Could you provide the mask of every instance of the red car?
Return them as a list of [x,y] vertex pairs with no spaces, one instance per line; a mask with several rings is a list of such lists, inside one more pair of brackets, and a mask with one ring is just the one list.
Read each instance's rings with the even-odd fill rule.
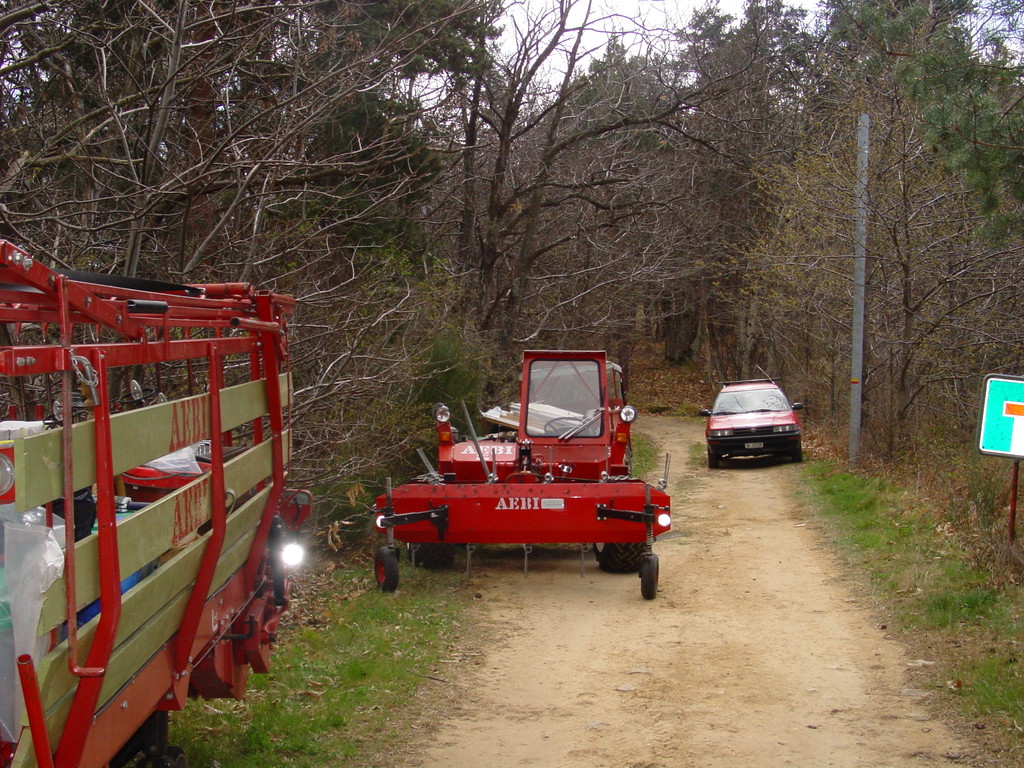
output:
[[780,455],[790,457],[795,463],[803,460],[801,437],[802,426],[795,412],[803,408],[803,403],[791,403],[781,388],[771,379],[724,382],[711,410],[703,409],[699,414],[707,418],[706,432],[708,468],[718,468],[721,459],[742,456]]

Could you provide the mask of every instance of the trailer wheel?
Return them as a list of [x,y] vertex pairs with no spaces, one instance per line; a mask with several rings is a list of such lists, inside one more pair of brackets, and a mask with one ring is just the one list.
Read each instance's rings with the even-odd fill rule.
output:
[[180,747],[172,746],[167,746],[164,750],[162,754],[146,756],[139,760],[137,764],[138,768],[188,768],[188,764],[187,759],[183,751]]
[[455,548],[454,544],[434,543],[421,543],[415,551],[415,566],[425,568],[429,570],[447,570],[454,567],[455,559]]
[[164,765],[170,768],[188,768],[188,764],[187,759],[183,751],[180,747],[168,746],[165,754],[162,759]]
[[381,591],[389,593],[393,592],[397,589],[399,582],[399,561],[395,549],[389,546],[382,546],[377,550],[375,558],[375,576]]
[[595,553],[600,568],[606,572],[615,573],[637,572],[640,567],[642,558],[645,553],[645,544],[641,542],[633,543],[601,543],[595,544]]
[[659,574],[659,560],[657,555],[653,554],[646,554],[641,560],[639,569],[639,573],[641,584],[641,594],[644,599],[649,600],[654,599],[657,593]]

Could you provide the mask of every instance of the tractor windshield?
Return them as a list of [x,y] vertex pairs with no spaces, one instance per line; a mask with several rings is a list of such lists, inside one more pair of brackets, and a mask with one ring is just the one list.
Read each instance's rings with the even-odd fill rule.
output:
[[603,427],[602,411],[601,374],[599,363],[593,360],[534,360],[529,369],[528,401],[525,417],[527,435],[534,437],[595,437],[601,434]]

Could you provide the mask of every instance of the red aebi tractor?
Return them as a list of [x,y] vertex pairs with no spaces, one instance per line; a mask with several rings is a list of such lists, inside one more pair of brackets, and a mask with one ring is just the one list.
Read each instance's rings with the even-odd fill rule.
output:
[[466,544],[469,563],[476,544],[523,544],[525,557],[533,544],[558,543],[594,544],[599,567],[608,572],[639,572],[642,597],[652,600],[656,596],[659,568],[652,546],[656,537],[670,530],[670,499],[664,491],[666,478],[656,488],[631,475],[631,426],[637,411],[624,401],[621,368],[607,360],[604,351],[528,351],[524,356],[520,402],[484,411],[483,416],[500,430],[478,439],[467,410],[462,406],[471,439],[460,440],[448,407],[439,404],[433,409],[439,446],[436,470],[421,451],[427,473],[380,496],[376,503],[376,525],[388,539],[375,555],[376,580],[383,591],[395,591],[399,580],[398,540],[408,543],[414,564],[438,568],[453,565],[456,544]]

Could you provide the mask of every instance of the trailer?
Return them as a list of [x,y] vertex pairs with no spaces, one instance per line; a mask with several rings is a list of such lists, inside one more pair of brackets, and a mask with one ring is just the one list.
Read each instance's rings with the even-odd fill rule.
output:
[[399,541],[408,544],[414,562],[429,567],[451,567],[456,544],[466,545],[469,562],[477,544],[523,544],[525,563],[533,544],[570,543],[581,545],[581,556],[593,544],[599,566],[607,572],[638,572],[643,599],[653,599],[658,591],[659,563],[652,544],[671,527],[670,500],[667,493],[668,456],[663,478],[655,487],[631,475],[631,428],[638,412],[626,403],[621,368],[608,360],[604,351],[541,350],[524,353],[519,401],[487,410],[481,415],[498,430],[479,438],[465,405],[462,412],[469,435],[461,440],[448,407],[440,403],[432,409],[439,447],[436,468],[421,451],[426,473],[393,489],[389,486],[375,501],[375,526],[387,539],[375,554],[375,575],[382,591],[395,591],[399,581]]
[[287,488],[291,456],[291,392],[287,324],[294,300],[244,284],[182,285],[49,268],[11,243],[0,241],[0,412],[0,515],[3,534],[0,567],[0,768],[114,768],[141,759],[148,768],[184,767],[185,755],[167,743],[168,713],[182,708],[189,697],[243,697],[249,672],[267,673],[281,615],[286,610],[300,527],[312,508],[309,492]]

